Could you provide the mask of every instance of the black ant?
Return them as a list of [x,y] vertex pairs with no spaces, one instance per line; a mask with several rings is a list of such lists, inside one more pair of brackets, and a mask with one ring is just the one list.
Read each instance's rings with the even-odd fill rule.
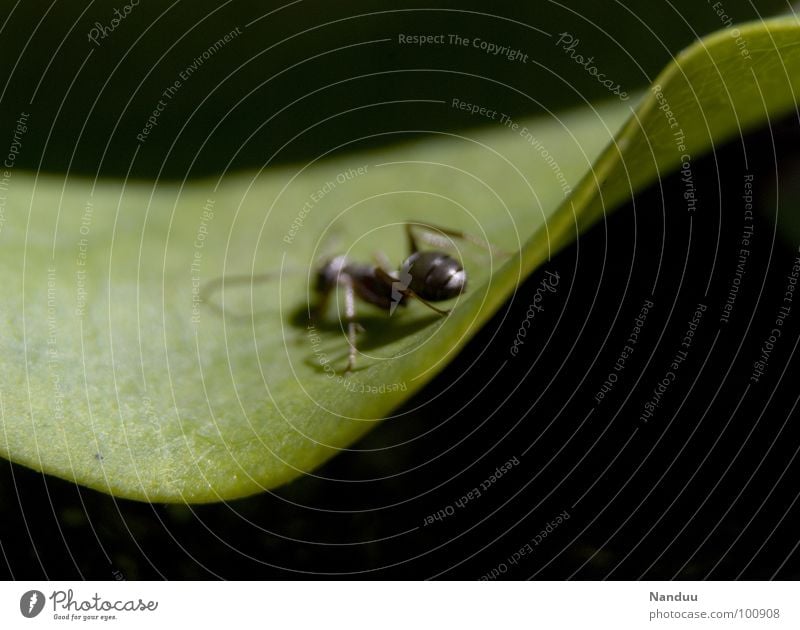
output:
[[374,265],[349,261],[344,255],[336,256],[321,266],[317,272],[315,288],[318,302],[310,309],[310,317],[312,321],[322,316],[331,294],[337,286],[343,286],[345,293],[345,315],[348,327],[347,337],[350,348],[345,373],[349,373],[354,368],[357,351],[356,337],[360,327],[356,320],[356,297],[393,314],[397,306],[405,306],[412,297],[440,315],[445,316],[451,312],[437,307],[431,303],[452,299],[463,293],[467,285],[466,271],[460,261],[441,250],[420,251],[414,229],[427,230],[418,237],[437,245],[448,241],[437,234],[466,240],[482,247],[489,247],[484,243],[464,233],[443,228],[429,224],[406,222],[405,227],[410,253],[395,274],[388,269],[388,262],[382,255]]
[[[345,289],[345,315],[348,326],[347,336],[350,349],[345,373],[352,372],[357,354],[356,337],[361,328],[356,319],[356,298],[385,310],[391,315],[399,305],[405,307],[410,299],[416,299],[441,316],[447,316],[451,311],[436,307],[431,303],[452,299],[463,293],[467,285],[467,274],[461,262],[440,249],[420,251],[417,238],[435,246],[446,246],[451,243],[448,237],[458,238],[497,253],[494,247],[465,233],[423,223],[405,222],[405,228],[410,253],[396,273],[389,270],[390,264],[384,255],[376,255],[376,265],[351,261],[342,254],[327,261],[317,270],[314,290],[317,295],[316,303],[309,307],[309,317],[312,322],[323,316],[331,294],[339,285]],[[204,286],[200,300],[224,314],[224,310],[209,299],[210,294],[227,284],[244,284],[270,280],[273,274],[264,274],[259,276],[234,276],[216,279]],[[414,229],[423,231],[415,237]]]

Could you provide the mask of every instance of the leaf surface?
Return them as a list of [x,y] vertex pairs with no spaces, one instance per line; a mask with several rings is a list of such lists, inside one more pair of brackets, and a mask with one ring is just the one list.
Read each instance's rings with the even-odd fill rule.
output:
[[[509,299],[518,283],[583,230],[661,176],[679,167],[691,175],[691,161],[716,144],[792,109],[800,82],[800,26],[795,19],[782,18],[738,27],[750,59],[729,29],[695,43],[664,70],[633,111],[629,102],[617,102],[533,120],[519,120],[461,134],[435,134],[390,150],[351,154],[302,166],[179,184],[90,180],[11,173],[0,218],[0,259],[6,274],[2,286],[0,347],[0,453],[11,460],[121,497],[164,502],[207,502],[245,496],[312,472],[326,459],[348,447],[442,369],[479,328]],[[342,322],[342,294],[335,295],[326,317],[310,328],[307,315],[312,272],[324,257],[342,253],[366,261],[380,250],[397,266],[406,254],[404,220],[427,222],[468,232],[514,255],[500,257],[464,241],[454,243],[469,275],[469,288],[444,319],[415,302],[391,317],[361,304],[358,368],[345,379],[342,375],[348,349]],[[490,352],[509,352],[510,339],[497,339]],[[226,280],[213,295],[200,295],[221,278]],[[686,206],[669,211],[693,212],[689,197]]]

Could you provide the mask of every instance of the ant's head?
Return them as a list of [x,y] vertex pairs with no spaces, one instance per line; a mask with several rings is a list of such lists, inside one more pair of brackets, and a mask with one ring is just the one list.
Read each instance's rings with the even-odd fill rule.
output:
[[411,254],[404,262],[400,271],[400,277],[401,281],[407,282],[409,288],[420,297],[432,302],[450,299],[460,295],[466,288],[467,281],[466,272],[458,260],[441,251],[419,251]]

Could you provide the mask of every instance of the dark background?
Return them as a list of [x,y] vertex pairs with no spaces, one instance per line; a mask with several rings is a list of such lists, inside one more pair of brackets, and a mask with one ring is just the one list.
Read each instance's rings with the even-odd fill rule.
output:
[[[775,213],[796,212],[790,193],[800,136],[795,121],[778,122],[692,163],[701,202],[689,225],[680,179],[669,177],[590,230],[544,267],[559,272],[563,283],[535,324],[519,357],[506,363],[507,352],[544,271],[522,285],[512,301],[409,406],[419,410],[382,424],[359,444],[366,452],[340,454],[318,472],[335,482],[308,477],[254,498],[209,506],[161,506],[119,500],[0,461],[0,569],[7,578],[280,578],[331,575],[385,578],[477,578],[493,572],[503,578],[800,578],[798,555],[796,380],[794,370],[800,303],[795,306],[760,384],[747,386],[753,363],[774,319],[798,243],[774,229]],[[476,123],[437,106],[404,101],[462,96],[519,117],[608,97],[607,91],[527,26],[574,33],[630,91],[645,87],[678,50],[721,25],[715,12],[702,2],[598,3],[459,3],[458,13],[445,3],[300,2],[258,21],[187,80],[138,154],[136,137],[162,91],[189,62],[223,34],[281,6],[254,2],[140,4],[98,48],[85,40],[93,21],[108,22],[121,2],[85,4],[4,7],[4,49],[17,52],[4,63],[0,114],[7,140],[20,111],[31,112],[31,129],[16,167],[88,175],[180,178],[311,159],[344,142],[385,131],[454,129]],[[392,42],[362,43],[396,36],[398,32],[455,32],[522,48],[544,65],[521,67],[470,49],[399,47]],[[753,252],[729,325],[718,321],[735,267],[745,168],[754,175],[758,202]],[[709,305],[688,357],[654,417],[644,425],[638,419],[699,301]],[[613,365],[645,297],[655,301],[636,352],[609,397],[588,416],[592,397]],[[450,506],[514,456],[520,461],[477,500],[426,526],[426,517]],[[725,8],[737,21],[786,9],[783,2],[725,2]],[[565,510],[571,515],[515,566],[508,559]],[[458,378],[460,386],[436,394]],[[302,131],[334,114],[331,122]]]

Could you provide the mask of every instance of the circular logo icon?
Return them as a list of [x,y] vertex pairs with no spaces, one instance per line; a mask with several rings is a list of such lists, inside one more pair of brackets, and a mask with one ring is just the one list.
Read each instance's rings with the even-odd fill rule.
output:
[[20,610],[23,616],[27,618],[32,618],[37,616],[42,610],[45,604],[45,598],[43,592],[36,590],[30,590],[22,595],[20,602]]

